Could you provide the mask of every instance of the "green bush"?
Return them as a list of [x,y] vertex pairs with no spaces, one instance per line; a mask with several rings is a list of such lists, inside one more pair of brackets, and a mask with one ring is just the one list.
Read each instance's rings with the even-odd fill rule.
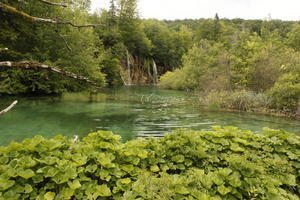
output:
[[288,74],[283,75],[276,83],[273,88],[271,88],[269,92],[270,96],[272,96],[274,100],[272,104],[274,108],[290,112],[296,112],[297,107],[299,106],[300,96],[300,76],[296,74],[292,73],[288,73]]
[[222,108],[240,110],[244,111],[261,110],[269,108],[269,107],[271,103],[271,98],[266,95],[262,93],[256,93],[251,91],[241,90],[240,91],[230,92],[229,91],[213,92],[209,93],[205,98],[204,96],[204,103],[211,107]]
[[77,142],[63,136],[58,136],[52,139],[46,139],[40,136],[25,140],[21,143],[12,142],[9,146],[0,148],[0,199],[6,200],[21,199],[37,199],[42,200],[65,199],[199,199],[221,199],[300,199],[300,137],[294,134],[282,131],[267,129],[255,134],[250,131],[245,131],[232,127],[215,127],[210,131],[177,130],[160,139],[137,139],[124,143],[119,142],[120,137],[109,132],[102,132],[92,133]]
[[[183,57],[183,63],[182,67],[172,72],[168,72],[161,76],[160,82],[160,86],[171,89],[188,90],[192,90],[196,89],[205,90],[211,87],[212,84],[215,84],[216,74],[220,76],[224,76],[223,72],[225,67],[223,63],[228,61],[224,57],[226,52],[222,50],[226,47],[219,43],[211,44],[207,40],[203,40],[193,46]],[[219,81],[224,81],[224,78]],[[224,86],[224,82],[222,83]]]
[[186,90],[195,89],[197,85],[197,83],[191,83],[192,80],[191,79],[188,83],[187,79],[187,75],[183,69],[177,69],[173,72],[171,72],[169,71],[164,74],[160,78],[159,86],[163,88],[169,89]]

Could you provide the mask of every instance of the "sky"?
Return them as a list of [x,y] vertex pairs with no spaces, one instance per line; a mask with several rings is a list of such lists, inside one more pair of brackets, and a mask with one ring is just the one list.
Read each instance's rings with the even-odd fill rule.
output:
[[[186,19],[213,18],[217,12],[220,18],[262,19],[267,19],[271,15],[271,19],[292,20],[300,20],[300,0],[138,0],[138,9],[141,17],[146,19],[150,18],[175,20],[176,19]],[[109,7],[109,0],[92,0],[92,10],[100,9]]]

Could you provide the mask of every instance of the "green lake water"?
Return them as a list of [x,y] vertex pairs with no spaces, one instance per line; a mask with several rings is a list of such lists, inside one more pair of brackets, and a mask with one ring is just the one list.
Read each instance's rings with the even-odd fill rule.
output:
[[[17,98],[19,102],[12,110],[5,114],[0,116],[0,145],[6,145],[13,141],[22,141],[23,139],[32,137],[35,135],[41,135],[49,138],[59,134],[70,136],[77,135],[80,137],[86,136],[89,132],[99,130],[109,130],[117,134],[121,135],[124,141],[139,137],[146,137],[151,136],[158,137],[169,131],[180,128],[197,129],[209,129],[212,125],[231,126],[236,126],[242,129],[248,129],[254,131],[258,131],[265,127],[270,127],[274,129],[280,129],[300,134],[300,121],[286,118],[274,117],[266,115],[258,115],[246,113],[230,112],[210,111],[193,104],[198,98],[191,93],[159,89],[154,87],[123,87],[121,88],[107,90],[104,94],[98,95],[92,99],[88,94],[66,94],[61,97],[27,97]],[[13,98],[2,98],[0,100],[0,108],[4,108],[12,102]]]

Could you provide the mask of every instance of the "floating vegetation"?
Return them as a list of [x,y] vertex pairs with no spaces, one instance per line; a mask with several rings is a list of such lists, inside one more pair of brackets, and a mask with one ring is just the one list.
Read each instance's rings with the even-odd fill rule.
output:
[[83,93],[63,93],[61,96],[61,100],[65,101],[82,102],[102,102],[106,100],[107,99],[107,95],[102,93],[94,93],[94,94],[86,92],[81,92]]

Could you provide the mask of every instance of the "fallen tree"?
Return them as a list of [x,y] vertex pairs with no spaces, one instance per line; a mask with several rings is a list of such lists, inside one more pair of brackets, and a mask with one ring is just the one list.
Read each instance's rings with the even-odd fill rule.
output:
[[4,110],[0,111],[0,115],[4,114],[13,108],[18,102],[17,100],[15,101],[10,105],[6,108]]
[[97,82],[93,81],[86,77],[81,75],[76,74],[72,72],[66,71],[57,67],[51,66],[37,62],[29,61],[14,62],[10,61],[2,61],[4,62],[0,62],[0,67],[21,68],[19,69],[43,69],[48,70],[53,72],[58,73],[71,78],[88,83],[89,84],[97,87],[101,87],[100,86]]

